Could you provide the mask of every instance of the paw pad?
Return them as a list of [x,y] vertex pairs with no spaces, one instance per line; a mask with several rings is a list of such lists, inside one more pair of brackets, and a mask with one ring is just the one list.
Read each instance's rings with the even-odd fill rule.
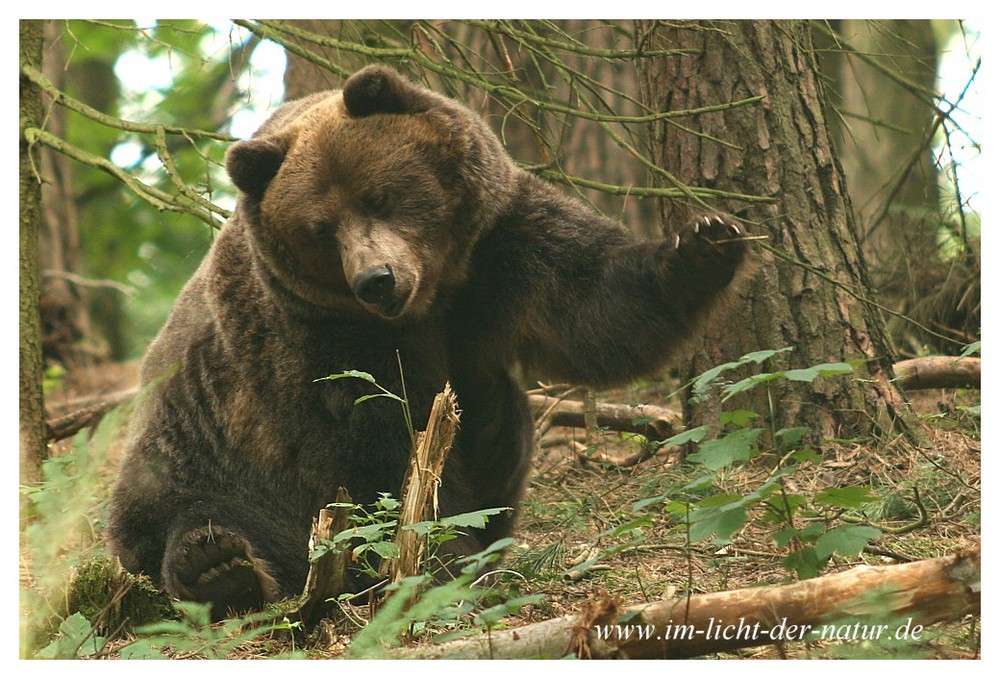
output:
[[212,616],[216,621],[231,612],[240,613],[258,609],[270,598],[269,583],[274,582],[253,556],[249,543],[236,532],[211,526],[205,526],[184,533],[165,567],[165,580],[171,593],[181,598],[197,601],[212,602]]

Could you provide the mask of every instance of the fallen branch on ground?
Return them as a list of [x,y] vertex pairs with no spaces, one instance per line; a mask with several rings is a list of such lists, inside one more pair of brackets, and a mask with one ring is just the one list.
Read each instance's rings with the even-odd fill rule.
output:
[[63,416],[50,418],[46,422],[47,441],[58,441],[71,437],[83,428],[96,425],[106,414],[115,408],[134,399],[138,391],[137,387],[107,394],[101,394],[68,401],[59,405],[63,409],[74,409]]
[[[681,415],[673,410],[653,405],[629,405],[609,403],[596,403],[597,426],[617,431],[643,434],[652,440],[660,440],[670,437],[683,427]],[[582,401],[567,400],[539,394],[530,394],[528,403],[543,429],[553,426],[560,426],[585,428],[584,405]]]
[[910,639],[918,642],[924,626],[938,622],[957,621],[980,612],[980,549],[978,545],[953,555],[889,566],[860,566],[846,571],[786,585],[758,587],[665,600],[627,607],[609,599],[589,603],[582,613],[439,644],[389,650],[386,655],[392,658],[554,658],[572,655],[583,658],[686,658],[763,645],[827,639],[851,642],[874,638],[893,641],[904,628]]
[[[948,357],[937,356],[900,361],[894,365],[898,387],[905,390],[940,388],[980,388],[980,359],[972,357]],[[673,410],[654,405],[629,405],[609,403],[596,403],[597,425],[616,431],[639,433],[652,440],[663,440],[681,430],[683,423],[681,415]],[[70,437],[82,428],[95,425],[111,409],[134,398],[138,389],[129,389],[111,394],[75,399],[80,405],[78,409],[63,416],[51,418],[46,423],[49,441],[55,441]],[[555,426],[585,428],[584,403],[540,394],[529,394],[529,404],[543,430]],[[56,406],[62,409],[72,405],[68,402]]]
[[973,357],[962,357],[934,356],[900,361],[894,365],[897,386],[904,390],[947,388],[963,388],[980,389],[981,381],[981,359]]

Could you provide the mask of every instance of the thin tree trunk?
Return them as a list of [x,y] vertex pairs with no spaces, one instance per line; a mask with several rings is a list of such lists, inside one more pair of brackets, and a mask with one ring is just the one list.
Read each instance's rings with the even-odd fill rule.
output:
[[[22,77],[19,85],[20,103],[19,109],[20,119],[19,162],[20,179],[19,270],[19,370],[20,480],[22,484],[37,483],[41,478],[41,463],[46,457],[46,439],[44,425],[44,405],[42,389],[42,354],[39,312],[39,289],[38,239],[40,218],[40,185],[37,174],[37,155],[24,137],[24,129],[39,126],[42,118],[41,93],[28,80]],[[38,68],[42,63],[43,22],[35,20],[21,20],[20,25],[20,63]]]
[[886,21],[846,20],[835,23],[838,33],[857,53],[850,52],[829,38],[823,40],[823,71],[833,82],[827,90],[839,115],[831,118],[831,130],[846,177],[848,190],[861,233],[862,248],[875,278],[884,266],[883,277],[902,265],[902,260],[935,251],[933,238],[940,224],[938,175],[927,138],[933,119],[929,93],[936,89],[937,48],[931,21],[899,20]]
[[[689,377],[754,350],[793,347],[783,367],[803,368],[822,363],[846,361],[858,363],[853,379],[818,379],[812,383],[774,382],[726,403],[726,408],[745,408],[764,416],[769,427],[807,426],[821,438],[846,438],[909,431],[910,414],[892,381],[892,357],[878,310],[868,302],[874,296],[859,248],[843,178],[827,128],[808,23],[800,21],[757,21],[661,22],[637,21],[637,42],[652,49],[684,48],[695,53],[644,60],[645,102],[659,112],[689,110],[762,96],[760,102],[658,123],[653,136],[653,158],[685,184],[770,198],[765,205],[720,201],[710,207],[741,215],[752,234],[769,236],[768,248],[760,252],[761,269],[753,285],[741,295],[723,324],[708,332],[684,370]],[[674,229],[704,207],[676,202],[663,204],[663,221]],[[692,422],[718,422],[720,406],[717,398],[687,405]]]
[[[45,180],[42,186],[39,255],[42,275],[40,308],[44,351],[47,358],[68,365],[87,365],[91,356],[81,345],[82,338],[92,339],[84,289],[63,274],[81,274],[81,263],[76,200],[72,190],[72,159],[48,147],[40,151],[40,171]],[[44,74],[58,88],[66,90],[67,72],[61,22],[46,20]],[[66,139],[66,109],[49,104],[46,110],[46,130],[61,138]]]

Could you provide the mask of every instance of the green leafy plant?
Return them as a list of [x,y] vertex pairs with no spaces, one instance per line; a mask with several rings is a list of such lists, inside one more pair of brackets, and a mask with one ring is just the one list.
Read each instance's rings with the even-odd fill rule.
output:
[[[692,481],[664,488],[660,493],[635,502],[631,512],[641,517],[660,508],[685,531],[687,540],[726,544],[756,516],[770,531],[776,546],[789,551],[783,565],[803,578],[815,576],[833,556],[854,557],[883,532],[854,514],[879,499],[871,488],[856,486],[827,488],[811,496],[791,489],[805,485],[789,482],[794,476],[813,473],[823,459],[805,443],[810,432],[804,427],[770,430],[762,426],[760,414],[744,410],[723,411],[718,427],[706,425],[687,430],[658,443],[664,446],[690,445],[694,450],[686,459],[706,471]],[[809,381],[850,375],[853,369],[849,363],[826,363],[806,368],[761,372],[727,383],[724,375],[746,365],[758,365],[791,349],[758,351],[705,372],[690,383],[693,399],[707,398],[710,389],[718,386],[723,404],[736,395],[776,380]],[[751,462],[766,451],[776,460],[768,479],[750,492],[727,492],[725,480],[737,466]],[[715,428],[719,430],[715,438],[709,436]]]
[[89,559],[100,554],[99,535],[104,506],[111,486],[104,470],[108,454],[122,430],[127,409],[120,409],[110,412],[92,433],[81,432],[74,437],[71,449],[63,454],[46,459],[42,464],[42,483],[20,487],[24,521],[22,546],[26,563],[31,567],[31,588],[22,590],[21,653],[26,657],[37,653],[55,634],[72,635],[74,629],[56,631],[60,624],[80,625],[79,619],[66,623],[73,610],[67,611],[66,584],[73,570]]
[[[192,657],[212,659],[225,659],[240,647],[276,630],[289,629],[289,623],[284,620],[275,621],[275,614],[267,611],[224,621],[214,626],[211,622],[211,604],[196,602],[176,602],[174,606],[180,614],[180,619],[159,622],[141,627],[136,630],[137,639],[120,650],[119,654],[121,659],[156,659]],[[299,655],[293,652],[290,657]]]
[[317,379],[316,381],[345,379],[344,378],[360,379],[374,386],[379,391],[362,396],[355,400],[354,404],[358,405],[375,398],[387,398],[400,403],[404,420],[412,445],[415,439],[415,431],[409,402],[406,390],[406,385],[400,353],[397,349],[396,353],[402,389],[402,396],[398,395],[384,387],[369,373],[356,370],[348,370]]
[[81,613],[77,612],[63,620],[59,627],[57,635],[51,643],[39,651],[38,657],[44,659],[69,659],[86,658],[98,655],[104,647],[106,639],[96,635],[89,621]]
[[516,613],[525,605],[539,603],[542,595],[529,595],[510,598],[478,610],[477,605],[487,591],[477,585],[482,571],[501,557],[500,553],[514,541],[510,537],[495,542],[481,552],[457,560],[455,564],[461,570],[457,576],[440,584],[428,573],[402,579],[385,587],[389,595],[369,623],[355,637],[347,654],[354,658],[380,657],[386,648],[400,644],[404,635],[410,638],[429,636],[435,641],[443,641],[468,632],[475,628],[494,629],[504,617]]

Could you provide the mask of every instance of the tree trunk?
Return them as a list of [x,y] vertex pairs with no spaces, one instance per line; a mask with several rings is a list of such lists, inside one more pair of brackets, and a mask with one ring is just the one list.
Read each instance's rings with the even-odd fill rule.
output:
[[[792,347],[785,367],[802,368],[822,363],[848,361],[858,364],[853,379],[820,378],[811,383],[776,381],[727,402],[726,408],[745,408],[763,416],[770,428],[805,426],[822,438],[847,438],[907,431],[910,415],[892,380],[892,357],[877,308],[867,301],[874,298],[858,242],[844,183],[825,120],[808,23],[800,21],[636,22],[637,42],[652,49],[690,49],[693,53],[644,60],[645,102],[657,111],[691,110],[764,95],[760,102],[656,123],[652,143],[653,159],[687,185],[768,197],[771,203],[721,202],[710,207],[742,216],[752,234],[770,237],[760,252],[760,271],[753,284],[736,299],[735,308],[717,328],[709,330],[684,369],[688,377],[754,350]],[[704,207],[678,201],[663,204],[663,220],[673,230]],[[714,398],[686,406],[692,422],[718,422],[721,404]]]
[[[40,185],[37,173],[37,154],[24,137],[24,129],[39,126],[42,118],[41,93],[28,80],[22,77],[19,86],[20,101],[19,112],[20,118],[19,161],[20,180],[19,269],[19,371],[20,481],[23,485],[35,483],[41,479],[41,463],[46,457],[46,440],[44,428],[44,405],[42,389],[42,355],[39,313],[39,289],[38,239],[40,216]],[[20,39],[20,64],[39,68],[42,62],[43,22],[35,20],[22,20],[19,27]]]
[[[44,181],[41,192],[41,220],[39,238],[39,254],[42,277],[40,308],[44,353],[46,357],[69,367],[88,364],[92,353],[84,350],[80,340],[92,339],[83,287],[68,279],[73,275],[82,273],[76,199],[72,191],[72,159],[47,147],[40,150],[40,170]],[[45,46],[44,75],[59,89],[66,90],[67,70],[61,21],[46,21],[45,26]],[[49,104],[46,108],[45,129],[62,139],[66,139],[66,108]]]
[[863,252],[876,280],[916,254],[934,253],[934,234],[940,225],[938,176],[927,138],[933,120],[931,104],[927,93],[935,91],[937,58],[934,31],[929,21],[897,20],[890,21],[846,20],[835,23],[838,33],[856,53],[838,47],[831,38],[824,38],[821,66],[832,85],[826,89],[839,115],[831,118],[831,128],[858,224]]

